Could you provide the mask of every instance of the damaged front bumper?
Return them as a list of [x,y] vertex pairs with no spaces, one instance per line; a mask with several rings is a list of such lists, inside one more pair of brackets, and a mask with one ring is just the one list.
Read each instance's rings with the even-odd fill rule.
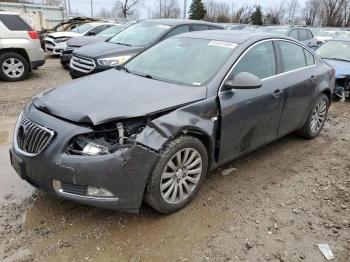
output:
[[[26,110],[25,115],[27,119],[48,129],[54,131],[54,137],[50,143],[40,154],[33,156],[23,154],[16,145],[10,151],[12,165],[19,175],[33,185],[48,192],[63,198],[81,203],[109,209],[113,209],[134,212],[138,210],[142,202],[144,192],[148,178],[159,156],[156,152],[136,143],[127,147],[121,148],[110,154],[94,156],[72,155],[66,153],[66,149],[73,137],[85,133],[92,132],[89,127],[82,126],[67,122],[37,110],[34,106],[29,106]],[[88,194],[92,190],[104,190],[111,193],[110,195],[101,197]],[[17,143],[16,136],[13,143]]]

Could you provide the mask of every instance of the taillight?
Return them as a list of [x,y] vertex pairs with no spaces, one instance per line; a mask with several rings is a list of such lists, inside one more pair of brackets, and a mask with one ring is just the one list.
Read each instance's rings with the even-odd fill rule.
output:
[[28,34],[30,38],[36,40],[34,39],[39,39],[39,36],[37,32],[35,31],[28,31]]

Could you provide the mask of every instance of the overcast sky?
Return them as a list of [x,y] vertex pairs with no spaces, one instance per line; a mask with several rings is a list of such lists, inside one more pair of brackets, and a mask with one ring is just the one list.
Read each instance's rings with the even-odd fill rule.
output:
[[[246,4],[250,5],[259,4],[263,7],[266,7],[272,4],[279,3],[282,1],[286,3],[286,0],[227,0],[216,0],[219,1],[223,1],[229,3],[234,3],[235,6],[240,6]],[[159,9],[159,0],[143,0],[142,8],[139,8],[139,12],[140,18],[148,18],[148,15],[155,11]],[[84,15],[91,15],[90,0],[69,0],[71,5],[71,10],[80,12]],[[94,14],[98,14],[99,10],[103,8],[110,10],[116,1],[117,0],[92,0],[94,8]],[[182,8],[184,0],[178,0],[181,10]],[[187,0],[188,8],[192,0]],[[303,4],[305,0],[299,0],[300,4]]]

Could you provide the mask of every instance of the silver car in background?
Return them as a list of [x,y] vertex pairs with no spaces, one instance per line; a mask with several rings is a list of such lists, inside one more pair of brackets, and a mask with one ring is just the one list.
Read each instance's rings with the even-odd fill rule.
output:
[[45,54],[41,47],[39,37],[36,31],[35,31],[18,15],[14,13],[4,12],[0,12],[0,79],[7,81],[17,81],[25,79],[33,69],[36,69],[40,66],[44,65],[45,61]]

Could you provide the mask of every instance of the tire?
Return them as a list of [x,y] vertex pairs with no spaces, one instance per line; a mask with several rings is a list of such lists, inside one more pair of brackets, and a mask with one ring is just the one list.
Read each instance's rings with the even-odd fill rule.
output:
[[[153,171],[146,187],[144,201],[154,209],[162,213],[169,214],[178,211],[189,203],[194,198],[207,174],[208,166],[208,154],[206,148],[200,140],[191,136],[180,136],[171,142],[161,156]],[[178,172],[168,166],[171,160],[174,167],[182,166]],[[179,153],[181,157],[179,162],[185,163],[185,165],[179,164],[176,155]],[[170,190],[173,187],[172,193],[167,197],[168,190]],[[200,174],[194,174],[194,172],[199,172],[200,169]],[[196,156],[191,160],[192,154]],[[191,167],[195,162],[199,163]],[[165,188],[161,191],[161,185]],[[165,177],[171,174],[172,173],[171,177]],[[170,187],[166,187],[167,182]],[[194,183],[190,181],[196,181]]]
[[[6,81],[10,82],[19,81],[23,80],[27,78],[30,70],[28,62],[22,55],[15,53],[9,52],[11,53],[5,53],[1,55],[0,56],[0,78]],[[13,66],[13,71],[11,71],[11,66]],[[6,72],[6,69],[10,71]]]
[[[322,129],[326,121],[329,107],[330,103],[328,96],[325,94],[321,94],[316,100],[308,117],[307,120],[302,128],[298,130],[297,131],[296,133],[301,136],[308,139],[313,139],[317,137]],[[315,122],[317,128],[313,128],[313,120],[315,116],[315,111],[316,113],[318,109],[319,110],[316,117],[319,116],[319,121],[318,120],[316,124]],[[321,116],[322,118],[322,123],[318,122],[321,121]],[[322,110],[322,115],[321,114],[321,108]]]

